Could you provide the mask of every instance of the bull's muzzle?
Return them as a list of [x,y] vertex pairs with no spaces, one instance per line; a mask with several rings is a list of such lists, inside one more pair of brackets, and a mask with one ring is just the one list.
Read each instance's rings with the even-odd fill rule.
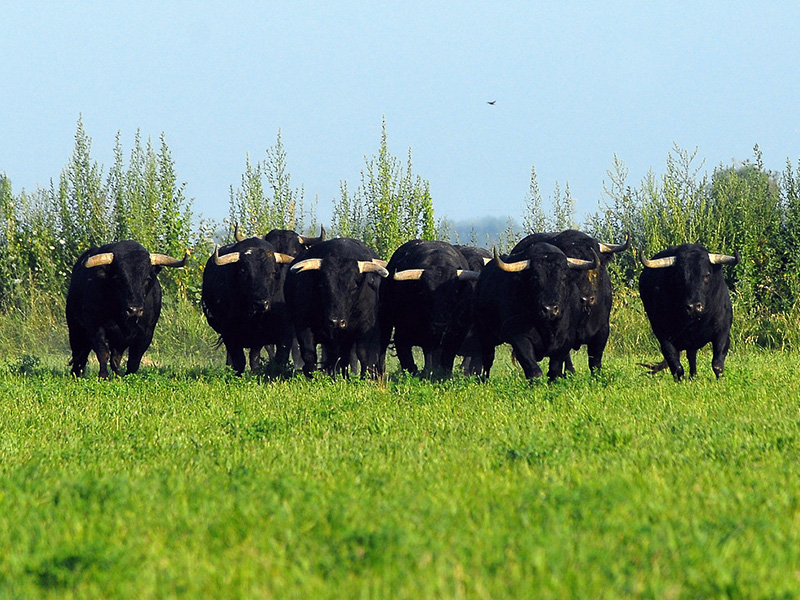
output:
[[339,319],[337,318],[328,319],[331,329],[345,329],[347,326],[347,320],[343,318]]
[[140,305],[131,305],[126,308],[126,317],[131,318],[135,318],[137,319],[142,317],[144,312],[144,307]]
[[543,317],[549,320],[553,320],[559,317],[561,313],[560,307],[557,303],[552,305],[547,305],[542,307],[541,311]]
[[704,313],[705,309],[704,303],[700,302],[696,302],[692,303],[687,303],[685,307],[687,314],[691,317],[699,317]]

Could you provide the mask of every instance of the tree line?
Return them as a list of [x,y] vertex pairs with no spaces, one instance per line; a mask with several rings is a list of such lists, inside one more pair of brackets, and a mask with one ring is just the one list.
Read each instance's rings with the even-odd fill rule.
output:
[[[436,221],[430,183],[413,172],[411,149],[404,161],[390,153],[385,118],[377,154],[366,158],[355,190],[342,180],[328,228],[329,235],[359,238],[387,259],[399,245],[410,238],[440,239],[507,250],[528,232],[581,228],[604,241],[619,240],[630,233],[634,251],[619,256],[610,269],[617,289],[635,288],[639,270],[637,252],[651,254],[672,244],[698,241],[714,252],[740,253],[743,261],[727,273],[737,309],[763,321],[774,315],[800,315],[800,165],[787,162],[781,173],[767,169],[756,145],[753,158],[736,165],[720,165],[708,173],[695,151],[672,147],[663,173],[649,172],[639,184],[630,184],[625,164],[615,156],[597,211],[578,224],[568,183],[562,188],[558,183],[546,203],[540,193],[535,166],[531,169],[529,190],[522,201],[521,229],[511,217],[505,230],[491,240],[455,236],[449,220]],[[239,186],[231,186],[228,222],[213,222],[195,214],[176,173],[175,164],[163,133],[156,143],[137,132],[127,158],[118,133],[111,167],[107,170],[91,157],[91,140],[78,118],[73,153],[57,180],[32,192],[13,193],[10,177],[0,172],[0,311],[23,307],[39,295],[64,296],[74,262],[86,248],[122,239],[136,239],[149,249],[179,257],[188,252],[198,268],[172,271],[161,276],[166,289],[185,300],[198,300],[203,266],[215,243],[230,242],[230,229],[235,222],[248,235],[264,233],[276,227],[310,234],[319,231],[315,202],[307,203],[303,187],[293,187],[280,131],[275,144],[267,149],[263,160],[252,162],[247,155]]]

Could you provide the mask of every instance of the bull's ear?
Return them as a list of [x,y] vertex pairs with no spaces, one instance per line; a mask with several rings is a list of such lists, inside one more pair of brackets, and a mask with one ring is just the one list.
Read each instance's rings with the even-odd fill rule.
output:
[[294,272],[300,272],[308,270],[319,270],[322,265],[322,258],[310,258],[298,262],[291,266],[290,270]]
[[293,256],[286,254],[275,252],[274,255],[276,262],[280,264],[289,264],[295,260]]

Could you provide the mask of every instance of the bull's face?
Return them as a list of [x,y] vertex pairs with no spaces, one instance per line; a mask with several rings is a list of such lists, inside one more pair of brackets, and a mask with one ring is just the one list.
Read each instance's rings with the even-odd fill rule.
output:
[[277,290],[279,283],[278,267],[273,254],[265,249],[261,248],[250,248],[240,253],[240,260],[230,267],[236,269],[235,285],[238,289],[237,297],[241,299],[243,312],[250,316],[266,312],[271,308],[271,302]]
[[692,319],[701,318],[707,310],[708,302],[715,279],[715,274],[719,272],[720,267],[712,265],[705,253],[698,253],[694,255],[685,257],[679,256],[674,267],[675,288],[680,296],[680,306],[688,317]]
[[450,327],[454,318],[462,315],[469,305],[472,287],[469,281],[458,278],[457,269],[453,267],[428,267],[424,272],[419,282],[421,288],[420,299],[421,305],[420,309],[421,314],[428,314],[431,318],[430,323],[433,336],[438,337],[444,335]]
[[115,311],[120,319],[136,321],[144,315],[147,298],[156,284],[156,277],[161,268],[151,264],[149,253],[141,252],[128,254],[123,258],[97,268],[96,275],[99,279],[104,280],[109,288],[109,295],[113,300]]
[[526,273],[525,283],[531,303],[531,307],[535,312],[539,320],[552,321],[562,317],[567,291],[569,272],[567,267],[566,258],[563,254],[545,254],[532,261]]
[[323,300],[324,326],[332,333],[345,329],[351,324],[351,320],[354,316],[354,309],[366,283],[367,275],[359,272],[356,261],[350,260],[342,260],[335,256],[326,258],[321,269],[320,292]]

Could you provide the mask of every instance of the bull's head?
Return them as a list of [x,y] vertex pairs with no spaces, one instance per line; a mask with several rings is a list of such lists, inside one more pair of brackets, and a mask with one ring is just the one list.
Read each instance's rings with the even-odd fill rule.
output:
[[218,245],[215,249],[213,256],[213,263],[218,266],[227,266],[231,269],[235,269],[235,275],[232,280],[237,291],[232,296],[240,301],[240,307],[248,316],[269,310],[271,302],[279,284],[278,264],[290,264],[293,260],[292,256],[276,252],[269,248],[257,246],[242,247],[237,251],[229,252],[220,256]]
[[563,305],[567,297],[567,275],[569,270],[589,271],[600,266],[600,257],[593,251],[594,257],[591,261],[568,257],[559,249],[547,243],[537,243],[525,252],[526,258],[505,263],[494,248],[494,263],[501,271],[520,275],[539,317],[549,321],[561,317]]
[[675,254],[649,260],[645,258],[643,252],[639,253],[640,259],[644,267],[648,269],[669,269],[672,289],[670,293],[679,295],[679,301],[689,318],[699,318],[706,312],[711,291],[716,285],[725,285],[720,272],[721,267],[725,265],[737,265],[740,261],[740,256],[737,250],[734,256],[710,253],[698,245],[686,245],[677,249]]
[[357,302],[367,281],[365,274],[374,273],[383,278],[388,277],[388,272],[379,259],[371,260],[354,260],[332,256],[325,258],[311,258],[298,261],[289,268],[294,273],[311,272],[319,272],[321,276],[320,283],[320,288],[327,324],[331,330],[343,329],[347,328],[353,309]]
[[120,255],[110,252],[96,254],[87,258],[83,264],[86,269],[97,269],[98,278],[106,280],[111,287],[111,293],[115,297],[122,317],[130,319],[139,319],[144,315],[146,299],[156,283],[156,276],[162,267],[184,267],[187,261],[188,254],[179,260],[163,254],[149,253],[142,248],[141,251],[126,252]]

